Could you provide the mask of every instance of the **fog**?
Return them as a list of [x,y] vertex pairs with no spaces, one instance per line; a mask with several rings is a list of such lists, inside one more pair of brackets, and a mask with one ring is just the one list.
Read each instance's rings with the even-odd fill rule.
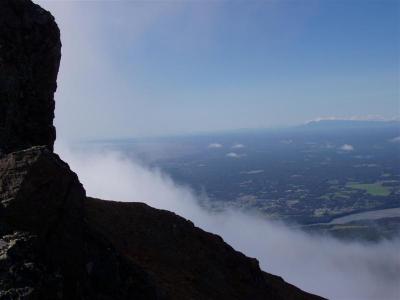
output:
[[139,161],[125,156],[118,152],[85,150],[76,151],[58,142],[56,150],[78,175],[86,190],[88,195],[108,200],[145,202],[151,206],[172,211],[190,220],[203,229],[220,235],[237,250],[241,251],[247,255],[258,259],[263,270],[281,276],[287,281],[307,291],[332,299],[400,299],[400,258],[398,252],[400,248],[400,240],[384,241],[377,243],[344,242],[331,238],[306,234],[302,231],[290,228],[284,224],[267,221],[259,216],[231,210],[220,213],[211,213],[200,207],[200,196],[195,194],[187,187],[178,185],[167,175],[158,169],[150,168]]

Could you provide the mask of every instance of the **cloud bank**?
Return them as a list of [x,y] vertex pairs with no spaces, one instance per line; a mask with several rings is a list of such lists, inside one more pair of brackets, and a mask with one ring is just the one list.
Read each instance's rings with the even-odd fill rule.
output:
[[57,143],[56,149],[78,175],[90,196],[121,201],[137,201],[144,202],[154,207],[173,211],[182,216],[191,220],[198,226],[206,230],[220,235],[236,249],[252,257],[256,257],[264,270],[281,276],[289,282],[305,290],[333,299],[359,300],[374,299],[397,299],[400,294],[400,258],[398,252],[400,248],[400,240],[386,241],[377,244],[345,243],[332,238],[311,236],[281,224],[269,222],[255,215],[246,214],[236,211],[226,211],[222,213],[212,214],[198,206],[199,200],[189,188],[176,185],[171,178],[159,170],[149,168],[137,161],[132,160],[116,152],[97,151],[83,152],[72,151]]

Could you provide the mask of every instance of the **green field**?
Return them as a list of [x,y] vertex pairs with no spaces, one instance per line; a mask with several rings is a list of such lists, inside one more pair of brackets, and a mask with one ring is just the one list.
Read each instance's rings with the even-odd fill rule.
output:
[[347,183],[346,187],[354,189],[363,190],[367,193],[373,196],[386,196],[390,195],[391,191],[390,187],[385,186],[381,183],[383,182],[378,182],[370,184],[366,184],[353,182],[349,182],[351,183]]

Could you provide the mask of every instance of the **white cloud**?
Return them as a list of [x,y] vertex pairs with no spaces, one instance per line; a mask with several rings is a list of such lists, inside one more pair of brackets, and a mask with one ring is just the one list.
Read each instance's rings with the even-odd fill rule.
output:
[[343,116],[326,116],[318,117],[309,121],[305,123],[324,121],[330,120],[331,121],[398,121],[400,120],[398,116],[390,117],[390,118],[382,116],[383,115],[376,115],[371,114],[367,115],[363,115]]
[[232,148],[235,149],[245,148],[245,145],[239,143],[234,145],[233,144]]
[[264,172],[265,171],[261,169],[259,170],[253,170],[242,172],[240,173],[242,174],[246,174],[250,175],[259,174]]
[[239,154],[234,152],[230,152],[226,154],[227,157],[234,158],[240,158],[246,156],[245,154]]
[[224,146],[222,144],[218,143],[212,143],[208,145],[208,148],[221,148]]
[[350,151],[348,152],[353,151],[354,151],[354,147],[351,145],[349,144],[345,144],[341,146],[340,149],[341,150],[346,151]]
[[384,241],[377,244],[345,243],[332,238],[311,236],[282,224],[269,222],[257,216],[234,211],[227,211],[217,214],[210,214],[198,205],[198,199],[189,188],[176,185],[171,178],[157,169],[151,169],[114,152],[80,153],[70,151],[57,143],[56,148],[79,176],[87,191],[88,195],[105,199],[112,199],[120,201],[141,201],[157,208],[169,210],[191,220],[198,226],[206,230],[220,235],[236,249],[252,257],[256,257],[264,270],[281,276],[289,282],[305,290],[333,299],[361,299],[366,300],[379,299],[392,300],[397,299],[400,292],[400,259],[398,253],[400,246],[400,240]]
[[389,140],[389,141],[393,143],[400,143],[400,136],[398,136],[396,137]]

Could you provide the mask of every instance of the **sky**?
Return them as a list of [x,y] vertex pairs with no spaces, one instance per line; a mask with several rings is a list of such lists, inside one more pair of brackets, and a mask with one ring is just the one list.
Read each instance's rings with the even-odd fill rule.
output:
[[122,1],[35,1],[54,15],[60,28],[63,47],[56,99],[56,124],[58,137],[67,140],[137,137],[247,128],[258,128],[295,125],[319,118],[363,118],[373,116],[382,120],[400,116],[400,2],[387,0],[302,0],[294,1],[276,0],[264,1],[192,0]]

